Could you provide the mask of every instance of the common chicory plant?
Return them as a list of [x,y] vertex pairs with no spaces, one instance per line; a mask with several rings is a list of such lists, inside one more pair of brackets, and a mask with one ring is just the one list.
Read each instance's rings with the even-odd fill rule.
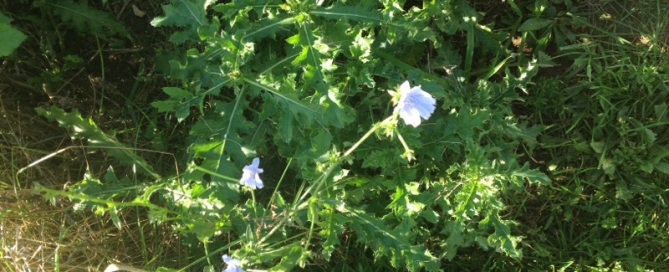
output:
[[[445,80],[412,67],[403,60],[417,59],[423,50],[407,50],[418,45],[429,45],[442,64],[458,60],[457,50],[451,50],[447,37],[464,34],[488,43],[487,48],[501,48],[496,33],[478,27],[472,7],[452,1],[429,1],[422,10],[416,6],[404,12],[402,1],[330,1],[308,4],[304,1],[266,1],[270,5],[257,5],[257,1],[239,0],[224,4],[206,0],[188,1],[173,0],[165,9],[165,16],[152,20],[153,25],[180,28],[170,39],[177,45],[194,39],[193,47],[169,64],[170,77],[182,81],[188,88],[165,87],[169,99],[152,103],[160,112],[173,112],[180,123],[199,109],[198,121],[192,125],[189,151],[193,157],[183,181],[193,184],[192,199],[209,205],[208,189],[220,204],[183,220],[203,242],[218,233],[237,238],[239,256],[254,256],[254,263],[274,263],[272,270],[287,271],[316,257],[329,261],[332,254],[342,246],[340,239],[346,232],[355,232],[360,242],[371,249],[377,259],[390,259],[394,268],[406,266],[409,271],[438,271],[442,258],[452,259],[459,248],[477,243],[518,258],[517,239],[510,234],[509,223],[500,216],[503,206],[496,193],[511,184],[521,189],[525,180],[547,182],[548,178],[514,160],[517,141],[535,138],[533,132],[515,124],[506,103],[492,103],[499,100],[514,101],[515,89],[524,87],[533,74],[520,70],[524,77],[518,80],[510,72],[501,84],[478,79],[476,86],[466,82]],[[258,157],[244,167],[242,176],[238,179],[239,170],[251,149],[261,152],[275,149],[297,174],[291,181],[297,186],[280,186],[281,180],[294,174],[285,170],[267,203],[265,194],[256,201],[254,190],[263,187]],[[380,71],[391,80],[399,75],[419,77],[452,111],[440,113],[439,120],[420,130],[398,129],[399,118],[415,129],[436,112],[436,98],[405,80],[393,94],[393,111],[387,119],[375,114],[389,113],[371,90],[386,87],[389,82],[376,80]],[[405,150],[376,141],[364,147],[366,154],[353,154],[380,129],[389,138],[397,137]],[[479,48],[467,47],[464,73],[491,63],[472,58]],[[250,188],[251,199],[241,205],[237,182]],[[238,271],[240,262],[227,256],[228,271]],[[360,126],[378,119],[365,134],[360,137]],[[399,157],[420,162],[398,167]],[[448,230],[437,234],[426,231],[435,227]],[[193,213],[192,202],[179,211]],[[482,137],[481,131],[505,134]],[[232,140],[245,143],[238,146],[225,145]],[[443,17],[442,23],[436,28],[432,20]],[[481,227],[474,231],[468,227],[479,222]],[[458,92],[444,92],[444,88],[457,88]],[[358,111],[363,110],[373,114],[362,117]],[[292,201],[283,200],[282,194],[291,196]],[[472,91],[479,93],[473,100]]]

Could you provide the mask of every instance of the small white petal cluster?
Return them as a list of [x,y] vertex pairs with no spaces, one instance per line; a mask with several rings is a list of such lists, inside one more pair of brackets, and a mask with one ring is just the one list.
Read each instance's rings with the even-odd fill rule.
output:
[[259,164],[260,162],[259,158],[253,158],[252,164],[248,165],[243,168],[243,174],[240,180],[240,184],[247,186],[253,189],[260,189],[264,186],[262,181],[260,178],[259,174],[263,173],[263,169],[259,168]]
[[404,120],[406,124],[411,125],[415,127],[419,126],[422,121],[421,118],[427,120],[433,113],[436,107],[436,100],[428,93],[422,90],[420,86],[410,87],[409,81],[405,81],[400,87],[400,100],[394,111],[396,114],[399,110],[399,116]]
[[232,258],[228,255],[226,254],[224,255],[223,256],[223,261],[226,263],[227,267],[223,272],[246,272],[240,268],[239,269],[240,263],[241,262],[237,259]]

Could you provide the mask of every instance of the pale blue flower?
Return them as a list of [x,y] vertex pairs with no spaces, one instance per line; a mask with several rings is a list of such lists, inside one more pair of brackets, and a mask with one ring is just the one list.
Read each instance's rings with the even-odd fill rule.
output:
[[228,255],[226,254],[224,255],[223,256],[223,261],[226,263],[227,267],[223,272],[246,272],[240,268],[239,269],[240,263],[241,262],[237,259],[232,258]]
[[428,93],[422,90],[420,86],[410,87],[409,81],[405,81],[400,87],[400,98],[398,104],[395,108],[394,112],[397,113],[399,110],[399,116],[404,120],[406,124],[416,127],[422,122],[421,118],[427,120],[433,113],[436,107],[436,100]]
[[259,176],[259,174],[263,173],[263,169],[259,168],[259,162],[260,162],[259,158],[254,158],[251,165],[248,165],[243,168],[243,174],[240,180],[240,183],[253,189],[259,188],[257,189],[263,188],[263,183]]

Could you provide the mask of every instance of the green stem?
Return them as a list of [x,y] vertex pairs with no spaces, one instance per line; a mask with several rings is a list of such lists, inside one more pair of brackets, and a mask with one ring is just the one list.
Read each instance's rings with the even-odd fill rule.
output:
[[209,239],[207,236],[205,239],[204,237],[203,245],[205,253],[205,256],[207,256],[207,262],[209,266],[213,266],[212,261],[211,263],[211,258],[208,258],[211,256],[209,252]]
[[348,156],[354,151],[370,136],[380,127],[380,123],[376,123],[378,124],[374,124],[370,130],[357,142],[352,146],[343,154],[342,158]]
[[270,209],[272,204],[273,204],[275,197],[277,194],[281,184],[287,172],[292,161],[292,158],[290,158],[285,168],[279,181],[276,186],[268,203],[267,208],[268,209]]
[[398,137],[398,138],[403,146],[405,150],[405,152],[409,152],[411,151],[410,149],[403,138],[399,132],[396,132],[396,133]]
[[341,157],[326,170],[322,176],[303,193],[298,202],[304,200],[309,193],[313,190],[314,192],[318,192],[324,182],[334,169],[341,163],[342,159],[350,155],[354,151],[368,138],[376,131],[381,127],[381,124],[394,117],[392,116],[379,123],[374,124],[370,130],[364,135],[352,146],[344,153],[342,157]]
[[[101,77],[103,82],[104,82],[105,79],[104,58],[97,33],[96,33],[95,37],[98,48],[98,54],[100,58],[101,66]],[[105,88],[103,83],[101,87],[102,88],[100,102],[99,111],[100,115],[103,111],[103,104],[105,96]]]
[[[258,216],[255,193],[254,194],[255,189],[248,188],[251,192],[253,209],[255,218],[259,218]],[[255,222],[261,226],[259,226],[261,229],[263,224],[264,226],[264,221],[257,221]],[[256,240],[260,238],[261,237],[257,237],[253,240]],[[263,213],[262,218],[264,218],[264,214]]]
[[133,201],[129,202],[118,202],[107,200],[97,198],[81,194],[77,194],[65,192],[58,190],[54,190],[46,188],[40,185],[36,184],[34,189],[39,192],[44,192],[48,195],[57,195],[67,197],[71,199],[73,198],[82,201],[92,202],[97,204],[104,205],[108,207],[116,207],[120,208],[133,207],[144,207],[152,210],[159,211],[167,213],[174,214],[181,216],[181,214],[159,206],[151,203]]
[[225,149],[225,145],[227,141],[227,137],[229,132],[230,132],[230,129],[233,122],[232,117],[234,117],[237,108],[240,100],[243,95],[244,90],[242,88],[237,96],[237,98],[235,104],[233,108],[231,120],[230,120],[226,131],[224,135],[222,150],[223,152]]
[[[317,220],[316,218],[312,218],[311,222],[310,227],[307,238],[304,248],[309,249],[310,243],[311,238],[314,230],[316,220]],[[308,213],[312,213],[313,206],[312,208],[311,205],[310,205]],[[311,204],[313,204],[312,202]],[[314,216],[316,216],[315,214]]]
[[207,169],[197,165],[193,167],[195,168],[195,169],[206,173],[216,177],[232,181],[237,182],[240,180],[238,179],[236,179],[223,175]]
[[208,259],[212,256],[216,254],[218,254],[242,242],[242,241],[243,240],[239,239],[237,240],[219,248],[198,259],[187,265],[178,271],[188,271],[188,269],[200,263],[200,262],[204,261]]
[[[290,211],[282,218],[280,222],[275,225],[273,229],[269,232],[259,241],[259,245],[266,241],[270,236],[283,226],[287,220],[287,219],[292,217],[300,210],[307,206],[308,203],[302,202],[311,191],[317,192],[325,182],[327,178],[341,162],[343,158],[347,157],[353,152],[367,139],[380,128],[382,124],[391,120],[394,116],[394,115],[378,123],[374,124],[370,130],[364,135],[352,146],[335,162],[331,165],[328,168],[314,183],[309,186],[299,199],[296,200],[293,204]],[[314,223],[313,221],[309,232],[313,231]],[[308,244],[310,239],[308,239],[307,244]]]

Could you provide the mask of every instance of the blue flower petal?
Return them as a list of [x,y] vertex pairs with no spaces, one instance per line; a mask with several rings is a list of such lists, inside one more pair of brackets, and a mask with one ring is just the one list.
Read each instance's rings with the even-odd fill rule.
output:
[[247,186],[253,189],[259,189],[265,187],[261,179],[259,175],[265,171],[258,166],[260,162],[259,158],[254,158],[251,164],[244,167],[242,176],[240,180],[240,184]]
[[238,259],[231,258],[229,255],[225,254],[224,256],[223,254],[223,261],[226,263],[227,267],[223,272],[245,272],[245,271],[239,268],[240,262]]
[[436,107],[436,100],[428,93],[422,90],[420,86],[416,86],[411,88],[408,81],[405,81],[400,87],[401,96],[398,104],[395,110],[395,112],[399,111],[400,117],[409,125],[416,127],[422,122],[421,118],[427,120],[433,113]]
[[237,267],[233,266],[229,266],[224,270],[222,271],[225,272],[245,272],[245,271]]

